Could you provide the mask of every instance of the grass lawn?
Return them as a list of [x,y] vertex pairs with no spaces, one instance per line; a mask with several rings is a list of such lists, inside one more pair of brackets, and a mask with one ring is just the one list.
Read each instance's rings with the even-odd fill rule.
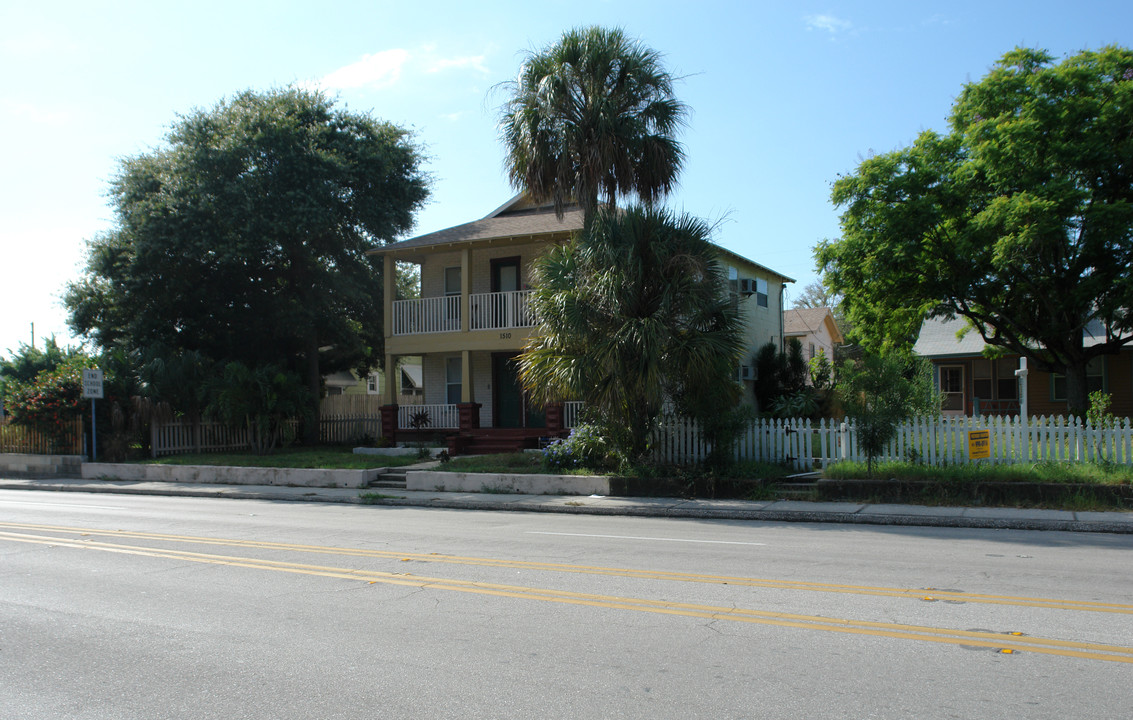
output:
[[[965,484],[981,482],[1058,483],[1121,485],[1133,483],[1133,468],[1126,466],[1085,463],[1060,463],[1046,462],[1003,465],[977,464],[934,466],[901,462],[887,462],[874,464],[873,478],[907,481],[929,481]],[[844,480],[869,478],[866,464],[846,461],[834,464],[822,471],[825,478]]]
[[355,455],[350,447],[328,446],[320,446],[311,448],[293,448],[281,449],[267,455],[259,455],[249,452],[203,453],[177,455],[142,461],[148,463],[174,465],[198,465],[256,467],[349,469],[362,469],[384,467],[398,467],[421,462],[416,456]]

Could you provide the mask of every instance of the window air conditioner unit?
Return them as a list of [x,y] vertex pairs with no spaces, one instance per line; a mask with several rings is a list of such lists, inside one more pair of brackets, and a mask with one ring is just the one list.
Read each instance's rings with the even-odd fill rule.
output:
[[756,281],[753,279],[739,279],[739,293],[750,296],[756,292]]

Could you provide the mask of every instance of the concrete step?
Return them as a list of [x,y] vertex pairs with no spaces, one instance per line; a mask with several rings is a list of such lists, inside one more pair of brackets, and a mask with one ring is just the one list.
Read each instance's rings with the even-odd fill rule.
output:
[[407,485],[405,468],[391,468],[380,474],[373,480],[368,483],[367,487],[375,488],[398,489],[406,489]]

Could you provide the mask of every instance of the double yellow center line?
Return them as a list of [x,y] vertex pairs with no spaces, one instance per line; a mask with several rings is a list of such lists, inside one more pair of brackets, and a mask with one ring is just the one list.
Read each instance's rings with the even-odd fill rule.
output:
[[841,585],[504,560],[433,554],[410,554],[354,548],[344,548],[41,525],[0,523],[0,540],[65,547],[192,562],[361,581],[575,605],[776,626],[987,648],[1005,652],[1026,652],[1133,664],[1133,648],[1027,636],[1022,634],[950,629],[794,614],[640,598],[613,596],[389,572],[308,564],[99,541],[95,537],[300,552],[333,555],[603,575],[634,578],[882,596],[956,601],[1133,615],[1133,606],[1126,605],[973,594],[949,591]]

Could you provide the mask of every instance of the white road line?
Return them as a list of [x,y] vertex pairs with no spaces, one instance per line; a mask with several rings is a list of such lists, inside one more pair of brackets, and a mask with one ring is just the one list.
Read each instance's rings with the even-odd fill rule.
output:
[[675,542],[717,544],[759,546],[765,546],[766,543],[752,542],[724,541],[669,538],[591,534],[533,531],[527,531],[526,534],[533,534],[576,537],[652,541]]
[[45,503],[18,501],[0,500],[0,504],[7,505],[26,505],[55,508],[60,507],[93,509],[124,510],[128,508],[122,506],[106,506],[64,503]]

